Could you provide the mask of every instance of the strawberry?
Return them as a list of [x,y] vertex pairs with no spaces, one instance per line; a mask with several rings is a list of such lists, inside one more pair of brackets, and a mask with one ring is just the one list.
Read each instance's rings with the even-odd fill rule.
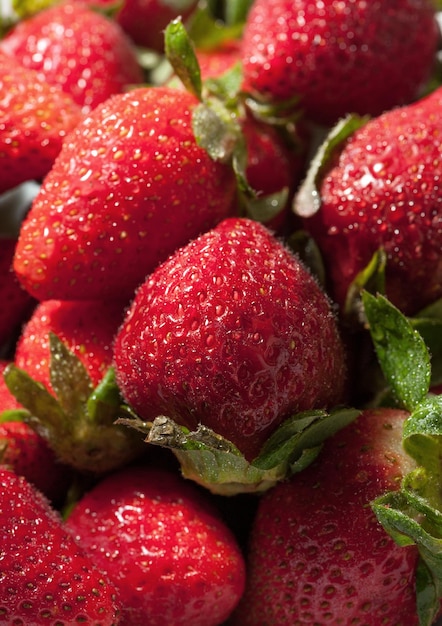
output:
[[50,377],[50,333],[54,333],[79,358],[86,369],[93,385],[97,385],[101,381],[112,361],[112,349],[113,339],[123,318],[125,304],[118,301],[107,302],[95,301],[84,301],[76,302],[48,300],[38,304],[32,315],[23,328],[16,347],[15,364],[50,389],[52,389]]
[[237,604],[244,588],[245,578],[244,560],[232,533],[222,520],[208,496],[174,472],[136,465],[101,480],[75,505],[65,525],[85,551],[116,585],[123,608],[121,616],[122,622],[128,626],[171,624],[175,626],[215,626],[223,623]]
[[255,0],[248,14],[243,34],[242,58],[244,71],[244,89],[260,100],[274,102],[295,100],[295,106],[300,106],[307,118],[321,124],[330,125],[348,112],[376,115],[395,106],[408,103],[418,96],[423,85],[430,77],[438,44],[439,31],[435,17],[435,6],[431,0],[386,0],[327,2],[319,3],[313,0]]
[[122,92],[129,87],[143,82],[143,74],[133,45],[117,23],[81,3],[62,2],[46,8],[18,22],[13,29],[9,31],[0,43],[0,50],[19,61],[23,66],[36,70],[41,78],[49,84],[58,85],[87,113],[112,94]]
[[19,334],[22,324],[27,320],[37,302],[23,288],[19,282],[13,270],[12,266],[16,243],[15,239],[11,237],[0,237],[0,300],[2,304],[0,311],[0,346],[5,345]]
[[262,225],[247,218],[229,218],[179,250],[153,272],[139,288],[115,340],[114,353],[117,380],[124,398],[143,420],[149,421],[162,414],[191,429],[201,423],[229,440],[250,460],[257,456],[264,442],[284,419],[297,411],[329,407],[344,401],[346,385],[346,370],[344,350],[334,316],[328,299],[303,264]]
[[20,404],[9,390],[4,380],[4,376],[3,375],[6,368],[12,361],[5,359],[0,359],[0,415],[5,411],[13,411],[22,408]]
[[154,50],[160,53],[164,52],[164,37],[163,32],[169,22],[179,16],[185,21],[191,16],[197,5],[197,0],[180,0],[177,2],[166,0],[124,0],[120,9],[115,18],[121,27],[137,45]]
[[61,519],[40,492],[25,480],[6,468],[0,466],[0,550],[2,566],[0,576],[0,624],[25,624],[38,626],[50,623],[65,626],[76,623],[86,623],[103,626],[116,626],[119,619],[114,587],[96,567],[91,559],[84,554],[63,526]]
[[401,449],[402,425],[408,414],[404,411],[389,409],[363,411],[358,419],[326,442],[317,460],[307,469],[263,495],[253,524],[248,555],[248,574],[247,589],[233,623],[242,626],[297,624],[347,624],[360,622],[367,625],[390,624],[413,626],[418,624],[415,593],[415,581],[418,552],[415,546],[399,547],[377,521],[374,513],[368,505],[372,500],[389,490],[398,488],[402,477],[410,470],[410,460]]
[[0,52],[0,140],[1,144],[0,159],[0,193],[7,191],[28,180],[41,180],[50,169],[66,135],[80,120],[82,116],[80,108],[69,95],[64,93],[59,86],[49,84],[33,69],[22,67],[17,61]]
[[[439,159],[441,145],[439,135],[442,87],[430,95],[411,105],[389,111],[368,121],[363,119],[358,123],[360,128],[352,129],[352,118],[348,122],[349,132],[347,138],[334,147],[329,158],[313,166],[312,171],[316,171],[316,179],[313,185],[309,183],[299,191],[294,210],[304,218],[304,227],[313,237],[323,256],[328,274],[330,293],[344,310],[349,289],[369,264],[375,254],[381,251],[385,256],[385,292],[389,300],[410,316],[442,296],[442,264],[440,252],[442,248],[441,201],[439,191],[440,166]],[[341,131],[345,137],[345,122]]]
[[135,289],[154,268],[178,247],[212,227],[231,212],[236,186],[235,177],[229,165],[214,161],[196,143],[191,124],[191,113],[197,101],[189,92],[164,87],[143,87],[124,94],[115,95],[79,124],[63,145],[63,149],[41,188],[22,227],[17,246],[14,265],[17,275],[28,291],[41,300],[50,298],[67,299],[132,298]]
[[[120,401],[117,391],[112,384],[111,367],[113,340],[123,317],[124,303],[117,301],[61,301],[50,300],[39,303],[23,330],[16,347],[14,364],[7,367],[4,373],[7,386],[27,412],[24,418],[47,442],[57,458],[65,464],[83,472],[99,473],[108,471],[125,463],[139,455],[142,444],[129,431],[115,426],[114,422]],[[104,384],[105,392],[101,391]]]
[[54,454],[43,437],[39,435],[26,423],[19,421],[0,421],[0,456],[2,465],[10,467],[15,473],[24,477],[55,504],[63,503],[72,475],[70,468],[58,462]]

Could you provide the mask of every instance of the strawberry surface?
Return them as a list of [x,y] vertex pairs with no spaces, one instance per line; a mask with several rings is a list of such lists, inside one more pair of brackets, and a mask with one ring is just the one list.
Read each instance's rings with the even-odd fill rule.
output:
[[173,472],[153,468],[135,466],[114,474],[104,479],[93,488],[76,504],[66,522],[66,526],[80,544],[116,585],[123,605],[122,623],[129,626],[172,624],[176,626],[215,626],[224,622],[238,602],[244,588],[245,570],[243,557],[231,532],[221,519],[208,495]]
[[430,76],[438,43],[439,32],[435,18],[435,8],[432,0],[355,0],[328,0],[324,2],[313,0],[255,0],[250,9],[243,35],[242,59],[244,68],[244,88],[260,99],[276,102],[298,98],[297,104],[308,118],[327,126],[349,112],[376,115],[389,108],[409,102],[417,97],[423,84]]
[[21,229],[14,264],[17,275],[28,291],[41,300],[50,298],[69,299],[132,298],[135,289],[155,267],[177,248],[215,225],[231,213],[236,187],[235,177],[229,166],[212,160],[203,148],[198,147],[192,130],[191,115],[197,100],[191,94],[176,89],[147,87],[112,97],[77,126],[64,143],[62,152],[44,182]]
[[262,497],[252,527],[248,556],[248,577],[246,591],[232,623],[236,626],[277,626],[299,624],[346,624],[359,623],[369,626],[384,624],[411,626],[419,624],[416,610],[415,581],[418,552],[415,546],[402,547],[396,544],[379,523],[369,505],[372,500],[387,491],[399,488],[401,478],[413,467],[411,459],[405,455],[401,445],[403,423],[408,414],[394,409],[380,409],[363,412],[356,421],[327,441],[317,461],[304,471],[281,483]]
[[81,623],[86,623],[97,626],[116,626],[119,620],[115,589],[95,566],[91,559],[85,555],[62,525],[61,519],[43,496],[23,478],[4,467],[0,467],[0,553],[2,566],[0,574],[0,624],[38,626],[50,623],[65,626]]
[[14,59],[1,52],[0,55],[0,182],[0,193],[7,191],[28,180],[40,180],[47,174],[60,150],[65,136],[82,119],[81,108],[57,85],[49,85],[35,70],[23,67]]
[[263,442],[283,419],[298,411],[332,406],[343,401],[346,387],[346,370],[344,350],[330,303],[310,273],[264,226],[244,218],[230,218],[178,251],[148,277],[138,290],[124,323],[117,334],[114,350],[117,378],[124,397],[143,419],[150,420],[163,414],[190,428],[195,428],[199,421],[231,441],[249,458],[256,456]]
[[61,2],[46,8],[19,22],[0,42],[0,49],[20,62],[23,66],[34,69],[42,80],[60,87],[79,105],[84,113],[89,112],[112,94],[122,92],[134,84],[143,83],[143,74],[137,58],[134,46],[117,23],[82,3]]
[[[412,105],[394,109],[369,121],[347,139],[324,169],[318,185],[321,203],[319,210],[304,220],[304,226],[312,234],[324,257],[330,281],[330,288],[334,299],[343,307],[351,283],[368,264],[375,253],[382,248],[386,255],[386,294],[392,302],[407,314],[413,314],[442,296],[442,242],[441,197],[439,192],[440,164],[440,108],[442,104],[442,88]],[[298,202],[297,211],[302,214],[306,208],[303,202]]]

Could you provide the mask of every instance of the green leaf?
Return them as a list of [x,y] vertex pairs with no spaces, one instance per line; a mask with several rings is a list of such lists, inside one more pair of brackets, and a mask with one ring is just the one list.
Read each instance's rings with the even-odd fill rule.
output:
[[242,33],[243,27],[242,23],[227,24],[213,15],[213,13],[202,5],[195,10],[186,25],[190,37],[197,49],[208,50],[215,49],[224,43],[240,37]]
[[406,452],[421,466],[428,470],[431,476],[436,477],[440,482],[441,474],[441,467],[440,460],[442,457],[442,395],[438,396],[429,396],[422,400],[410,414],[404,423],[403,436],[403,446]]
[[231,25],[239,24],[243,24],[246,20],[248,13],[253,2],[253,0],[227,0],[225,3],[224,16],[226,24]]
[[236,63],[228,70],[216,78],[209,78],[204,81],[204,89],[209,94],[215,96],[224,102],[228,106],[236,106],[238,101],[238,96],[240,92],[243,76],[241,63]]
[[256,221],[264,223],[268,222],[277,216],[280,212],[284,210],[287,205],[289,194],[289,188],[284,188],[279,191],[271,194],[261,195],[256,195],[246,194],[243,200],[243,203],[245,210],[247,216]]
[[417,315],[410,319],[411,324],[422,336],[428,348],[431,358],[431,365],[432,371],[431,386],[442,384],[442,298],[430,306],[419,312]]
[[405,546],[415,544],[419,551],[421,562],[419,566],[416,591],[417,595],[417,607],[420,626],[431,626],[438,614],[440,601],[442,594],[442,514],[438,509],[434,508],[422,497],[411,488],[412,479],[407,476],[399,492],[390,492],[372,502],[372,508],[381,524],[399,545]]
[[371,293],[385,294],[385,271],[387,259],[384,249],[380,249],[375,252],[367,266],[356,275],[348,290],[344,307],[344,315],[348,318],[354,317],[360,320],[362,316],[361,307],[361,294],[363,290],[369,291]]
[[298,215],[304,218],[312,217],[319,209],[321,204],[321,200],[318,188],[318,183],[321,175],[329,163],[333,155],[353,133],[367,123],[369,117],[351,114],[339,121],[331,130],[324,141],[320,146],[311,162],[305,179],[294,198],[293,205],[293,211]]
[[176,73],[188,91],[195,95],[199,101],[202,99],[202,84],[199,63],[195,51],[194,45],[183,24],[181,18],[177,18],[169,23],[165,30],[164,41],[166,57]]
[[25,422],[29,417],[29,412],[25,409],[13,409],[9,410],[5,410],[0,413],[0,424],[4,423],[13,422]]
[[344,409],[340,408],[328,413],[324,411],[310,411],[299,413],[288,419],[276,430],[263,447],[258,458],[253,461],[254,466],[263,469],[269,469],[287,461],[291,463],[298,461],[306,450],[318,450],[324,441],[356,419],[360,412],[355,409]]
[[388,384],[395,398],[403,408],[411,411],[424,399],[428,392],[431,376],[431,368],[430,355],[423,339],[404,315],[382,295],[375,296],[364,290],[362,297],[365,315],[367,319],[371,336],[380,366]]
[[110,367],[106,373],[102,380],[92,392],[87,400],[87,413],[91,420],[96,424],[111,424],[121,413],[121,409],[123,402],[118,385],[117,386],[114,367]]

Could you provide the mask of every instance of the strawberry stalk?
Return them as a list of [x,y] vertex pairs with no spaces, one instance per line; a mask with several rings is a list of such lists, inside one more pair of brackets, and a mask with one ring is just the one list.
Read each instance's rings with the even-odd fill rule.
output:
[[372,502],[372,507],[379,521],[399,545],[417,544],[420,556],[420,563],[417,574],[417,608],[421,626],[430,626],[438,615],[442,590],[442,508],[441,485],[442,397],[429,394],[431,378],[431,358],[424,339],[409,320],[383,296],[376,296],[363,291],[362,299],[370,333],[378,360],[395,402],[410,412],[403,429],[403,449],[417,462],[418,467],[405,477],[398,491],[386,494]]
[[27,411],[21,413],[22,419],[43,436],[61,461],[82,472],[104,473],[120,467],[139,455],[141,446],[134,433],[113,424],[120,413],[121,401],[111,368],[99,384],[95,389],[87,372],[80,360],[61,342],[55,334],[50,333],[51,363],[50,367],[51,381],[54,395],[43,385],[33,379],[23,370],[12,364],[8,365],[4,373],[5,382],[11,392]]

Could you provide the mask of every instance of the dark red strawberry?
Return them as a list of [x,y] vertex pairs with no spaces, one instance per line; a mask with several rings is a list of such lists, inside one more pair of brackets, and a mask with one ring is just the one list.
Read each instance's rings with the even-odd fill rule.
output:
[[[13,270],[12,266],[16,243],[15,239],[11,237],[0,237],[0,302],[2,303],[0,309],[0,347],[16,340],[22,325],[29,317],[36,303],[34,299],[20,284]],[[7,347],[13,348],[13,345]]]
[[17,60],[24,66],[38,71],[40,78],[50,84],[56,84],[72,97],[82,108],[86,114],[113,94],[122,92],[133,85],[143,83],[143,74],[133,45],[117,23],[82,3],[58,2],[19,22],[0,42],[0,49]]
[[2,565],[0,575],[0,624],[42,626],[49,623],[65,626],[82,623],[104,626],[116,626],[119,622],[119,614],[115,588],[96,567],[91,558],[85,555],[65,529],[59,516],[50,506],[45,498],[23,478],[4,467],[0,467],[0,552]]
[[5,383],[3,374],[6,368],[12,361],[5,359],[0,359],[0,416],[4,411],[15,410],[21,408],[21,405],[11,393]]
[[[24,477],[45,495],[55,505],[61,505],[65,498],[72,475],[70,468],[58,462],[54,454],[43,437],[39,435],[27,424],[21,421],[4,421],[0,421],[0,457],[2,465],[10,467],[16,474]],[[0,406],[0,419],[3,408]]]
[[175,626],[215,626],[223,623],[237,604],[243,592],[245,580],[244,560],[232,533],[221,519],[208,496],[175,473],[146,467],[133,467],[113,474],[102,480],[75,505],[66,523],[67,528],[88,554],[116,585],[123,608],[121,620],[127,626],[171,624]]
[[304,217],[304,225],[314,238],[323,255],[333,298],[344,308],[349,286],[368,265],[376,252],[383,251],[386,258],[385,281],[385,293],[392,302],[407,314],[412,315],[442,296],[442,230],[441,213],[442,202],[439,190],[441,141],[440,136],[442,89],[438,89],[429,96],[412,105],[395,109],[369,121],[356,130],[340,145],[336,147],[329,161],[323,163],[317,176],[316,188],[308,186],[299,193],[295,207],[296,212]]
[[7,191],[28,180],[41,180],[50,169],[66,135],[82,118],[80,107],[59,86],[51,85],[34,70],[23,67],[14,59],[0,52],[0,141],[1,145],[0,156],[0,193]]
[[21,230],[15,258],[15,269],[24,286],[40,300],[52,298],[67,299],[131,298],[135,289],[154,268],[178,247],[212,227],[231,213],[236,187],[235,177],[229,165],[213,161],[204,149],[197,145],[191,125],[192,111],[197,102],[193,95],[177,89],[146,87],[110,99],[79,124],[64,144],[63,149],[35,200]]
[[201,423],[233,442],[249,460],[257,456],[263,443],[282,421],[297,411],[329,407],[344,401],[346,385],[346,368],[344,351],[330,303],[314,279],[298,259],[263,226],[249,219],[230,218],[182,248],[152,273],[138,290],[124,323],[117,334],[114,348],[117,379],[124,397],[142,419],[151,420],[160,415],[168,416],[191,429]]
[[418,624],[415,592],[418,551],[415,546],[398,546],[380,524],[370,506],[371,501],[388,491],[398,489],[402,478],[414,465],[402,448],[402,426],[408,412],[390,409],[364,411],[357,420],[326,442],[317,460],[308,468],[263,495],[253,524],[248,556],[248,576],[246,592],[232,623],[236,626],[277,626],[298,624],[346,624],[359,623],[369,626],[384,624],[414,626]]
[[331,124],[347,113],[355,113],[376,115],[395,106],[408,103],[418,96],[423,85],[430,76],[434,63],[440,33],[435,18],[435,4],[430,0],[387,0],[324,2],[313,0],[255,0],[250,9],[243,34],[244,89],[251,92],[259,100],[278,102],[297,98],[295,105],[302,109],[308,118],[323,124]]

